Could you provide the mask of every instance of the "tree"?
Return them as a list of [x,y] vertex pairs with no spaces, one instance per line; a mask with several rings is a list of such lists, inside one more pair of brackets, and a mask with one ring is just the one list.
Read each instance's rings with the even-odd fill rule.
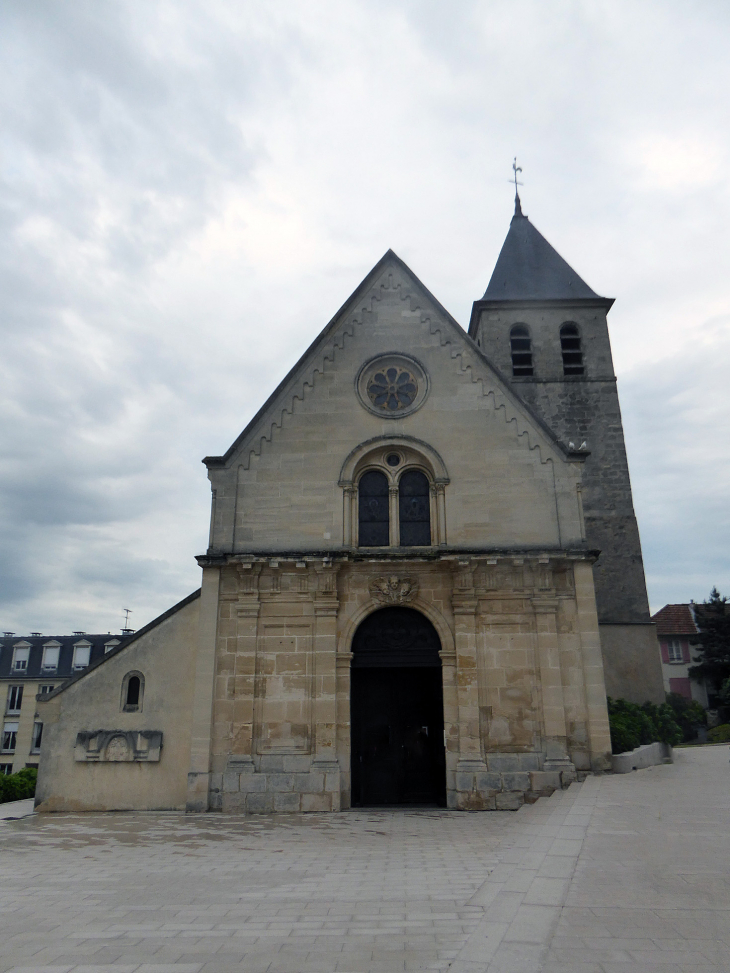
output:
[[695,618],[699,633],[695,647],[698,654],[694,661],[698,664],[691,667],[689,673],[692,678],[703,678],[712,685],[719,687],[730,677],[730,613],[726,606],[727,598],[723,596],[713,587],[709,600],[700,605],[695,605]]

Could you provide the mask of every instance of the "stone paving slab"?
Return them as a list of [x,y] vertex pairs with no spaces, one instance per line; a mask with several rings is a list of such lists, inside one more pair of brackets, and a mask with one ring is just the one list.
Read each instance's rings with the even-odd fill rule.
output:
[[676,751],[676,763],[620,776],[594,777],[517,812],[373,811],[267,817],[167,814],[37,815],[4,821],[0,830],[0,973],[385,973],[438,970],[454,973],[679,973],[730,970],[730,775],[728,746]]

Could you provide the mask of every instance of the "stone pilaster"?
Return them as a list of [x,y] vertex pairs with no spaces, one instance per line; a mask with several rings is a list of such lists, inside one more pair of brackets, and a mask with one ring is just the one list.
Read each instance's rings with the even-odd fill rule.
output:
[[592,567],[587,561],[575,561],[574,566],[575,592],[580,634],[591,763],[592,770],[605,770],[611,767],[611,746],[602,655],[598,623]]
[[473,571],[469,565],[460,564],[457,569],[452,596],[452,604],[454,613],[459,739],[459,752],[456,770],[456,788],[455,807],[469,811],[489,807],[490,796],[485,789],[487,767],[482,753],[479,716],[479,696],[476,633],[476,616],[478,604],[473,584]]
[[537,653],[541,689],[546,755],[544,769],[548,771],[558,770],[567,774],[574,773],[574,768],[568,756],[566,747],[567,739],[560,656],[557,629],[557,617],[558,603],[556,599],[539,597],[531,599],[536,621]]
[[202,573],[201,598],[197,650],[195,662],[195,689],[193,699],[190,765],[188,775],[186,810],[193,812],[207,811],[209,804],[210,767],[217,630],[219,599],[220,569],[216,567],[205,567]]
[[340,766],[337,760],[337,618],[339,608],[339,600],[336,587],[336,567],[323,567],[318,575],[319,584],[314,603],[315,624],[314,639],[314,751],[312,769],[323,773],[325,778],[325,795],[330,803],[328,809],[340,810]]

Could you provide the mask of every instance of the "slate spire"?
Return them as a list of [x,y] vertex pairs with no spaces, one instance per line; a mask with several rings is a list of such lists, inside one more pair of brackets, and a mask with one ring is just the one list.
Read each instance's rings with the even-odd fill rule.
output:
[[598,296],[566,262],[530,222],[528,217],[523,214],[519,194],[515,193],[515,210],[509,230],[484,296],[483,300],[561,300],[598,298]]

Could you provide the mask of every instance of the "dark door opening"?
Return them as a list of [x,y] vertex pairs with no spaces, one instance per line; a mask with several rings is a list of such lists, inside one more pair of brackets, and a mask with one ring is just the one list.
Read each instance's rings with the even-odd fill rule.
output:
[[435,629],[425,617],[413,609],[385,608],[368,617],[358,630],[353,641],[353,658],[351,681],[352,798],[353,806],[401,804],[446,806],[442,670],[438,654],[440,643]]

